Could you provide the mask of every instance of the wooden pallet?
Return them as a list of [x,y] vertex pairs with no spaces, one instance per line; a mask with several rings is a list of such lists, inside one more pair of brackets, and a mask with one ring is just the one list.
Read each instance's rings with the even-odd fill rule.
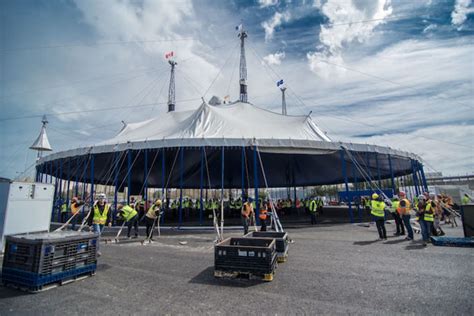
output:
[[3,285],[6,287],[31,293],[38,293],[42,292],[68,284],[74,282],[80,281],[92,276],[95,275],[95,271],[89,272],[79,275],[66,279],[46,284],[36,287],[28,287],[24,285],[21,285],[14,283],[2,280]]
[[240,279],[259,280],[269,282],[273,281],[274,276],[275,272],[273,271],[272,273],[266,274],[257,274],[249,272],[233,271],[227,271],[215,270],[214,273],[214,277],[219,278],[235,279],[240,278]]

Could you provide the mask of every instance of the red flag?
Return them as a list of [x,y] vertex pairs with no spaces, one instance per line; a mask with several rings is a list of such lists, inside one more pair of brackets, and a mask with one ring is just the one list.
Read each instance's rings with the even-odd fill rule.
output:
[[167,52],[165,55],[165,59],[168,59],[174,56],[174,52],[172,50],[171,52]]

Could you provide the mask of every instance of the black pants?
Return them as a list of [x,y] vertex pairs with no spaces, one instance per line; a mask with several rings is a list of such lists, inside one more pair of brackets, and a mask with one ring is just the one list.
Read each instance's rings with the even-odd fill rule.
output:
[[[158,219],[155,219],[155,220],[145,216],[146,232],[146,238],[148,238],[152,239],[153,237],[153,230],[152,230],[154,222]],[[151,234],[150,236],[150,232],[151,230]]]
[[67,214],[68,216],[67,212],[61,212],[61,223],[65,223],[67,220]]
[[375,221],[378,232],[381,239],[385,239],[387,238],[385,225],[385,221],[383,217],[377,217]]
[[405,235],[405,231],[404,227],[403,222],[398,212],[392,212],[391,214],[395,221],[396,227],[396,234],[399,235]]
[[135,237],[138,237],[138,214],[136,215],[128,221],[127,226],[128,224],[128,230],[127,237],[130,237],[132,226],[135,228]]
[[267,227],[266,220],[264,220],[260,219],[261,223],[261,227],[260,231],[267,231]]
[[316,212],[310,212],[311,221],[311,225],[317,224],[316,223]]

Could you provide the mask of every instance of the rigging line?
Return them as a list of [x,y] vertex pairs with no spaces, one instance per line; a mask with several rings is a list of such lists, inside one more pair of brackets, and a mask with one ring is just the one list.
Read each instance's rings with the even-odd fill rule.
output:
[[103,42],[88,43],[78,44],[64,44],[50,45],[38,46],[22,47],[18,47],[8,48],[0,50],[0,52],[9,52],[29,50],[50,49],[60,48],[79,47],[101,46],[110,45],[130,44],[141,43],[157,43],[162,42],[185,41],[191,41],[200,40],[197,38],[182,38],[178,39],[167,39],[145,40],[119,41]]
[[397,16],[391,16],[393,17],[388,16],[388,17],[372,19],[364,20],[349,22],[340,23],[334,24],[329,24],[327,25],[328,27],[339,26],[349,25],[358,24],[368,23],[386,20],[392,20],[402,18],[417,18],[420,16],[412,15],[399,15]]
[[169,173],[167,181],[165,187],[165,199],[169,198],[168,197],[168,187],[173,171],[179,154],[181,149],[181,147],[178,147],[173,163]]
[[[54,113],[38,114],[21,116],[6,118],[0,118],[0,122],[15,120],[24,119],[43,117],[45,115],[55,117],[65,115],[69,115],[83,113],[88,113],[105,111],[121,109],[137,107],[149,107],[157,105],[167,104],[167,102],[155,102],[157,103],[140,104],[133,106],[116,106],[104,108],[85,110],[81,110],[65,112]],[[177,100],[177,102],[186,102],[198,100],[201,100],[201,98],[191,98],[187,99]]]
[[[314,57],[317,60],[324,63],[338,67],[357,73],[364,75],[371,78],[386,82],[414,91],[418,93],[419,91],[414,87],[405,85],[398,82],[365,72],[349,67],[339,64],[334,63],[329,61]],[[474,108],[474,106],[457,101],[447,97],[443,97],[438,95],[434,95],[427,98],[434,98],[441,99],[445,101],[449,101],[457,103],[463,106],[466,106],[470,108]]]
[[[160,148],[157,150],[151,165],[149,168],[145,178],[144,179],[143,184],[139,192],[139,195],[142,195],[144,187],[145,187],[145,183],[148,182],[148,178],[151,172],[160,151],[164,149]],[[151,146],[150,148],[146,148],[148,149],[152,149]]]
[[[247,189],[251,188],[250,187],[250,181],[248,168],[247,159],[247,152],[244,146],[244,160],[245,168],[247,179]],[[247,193],[248,195],[248,192]]]
[[[118,172],[117,177],[120,175],[120,172],[124,163],[125,163],[127,155],[126,154],[127,151],[126,150],[122,150],[119,156],[118,163],[117,162],[118,167],[119,168],[115,168],[115,161],[113,165],[114,167],[114,172],[115,170],[116,169],[118,169],[117,174]],[[117,189],[121,187],[119,185]],[[116,186],[111,186],[114,187]],[[111,174],[112,176],[112,173]]]
[[[123,184],[130,174],[132,170],[134,165],[138,158],[142,150],[143,149],[139,149],[138,152],[131,165],[130,168],[127,168],[128,170],[119,186],[119,188],[122,187]],[[127,153],[129,149],[130,150],[129,148],[127,151]],[[146,143],[146,140],[145,141]]]
[[[156,97],[156,102],[159,102],[159,100],[161,96],[165,86],[166,86],[166,82],[167,81],[163,80],[163,83],[160,90],[159,91],[158,95]],[[150,113],[150,117],[153,113],[155,108],[155,106],[152,106]]]
[[205,161],[206,167],[206,169],[208,181],[209,190],[213,189],[212,188],[210,175],[208,163],[207,157],[207,153],[205,147],[203,147]]
[[238,58],[237,60],[237,57],[234,61],[233,65],[230,67],[232,67],[232,71],[229,82],[227,88],[226,92],[226,96],[229,95],[230,88],[234,75],[235,71],[237,67]]
[[211,83],[210,85],[205,92],[203,96],[204,98],[208,92],[211,88],[221,73],[223,69],[227,64],[230,59],[234,54],[237,51],[236,48],[238,44],[237,42],[232,49],[229,55],[222,66],[221,67],[214,79]]
[[36,88],[37,89],[19,91],[13,92],[9,94],[4,95],[7,99],[8,97],[20,94],[26,94],[39,92],[45,90],[55,89],[65,87],[69,87],[77,84],[84,83],[84,82],[89,83],[93,81],[105,78],[114,77],[119,77],[124,75],[128,75],[138,73],[145,73],[159,70],[163,70],[159,68],[154,68],[149,67],[145,68],[136,68],[141,70],[130,71],[112,74],[105,74],[98,76],[96,76],[85,79],[78,80],[63,84],[56,85]]
[[199,89],[203,90],[203,88],[201,87],[197,87],[198,83],[194,84],[195,81],[191,78],[183,71],[179,68],[177,68],[179,73],[183,75],[183,77],[191,86],[197,93],[200,97],[201,95],[201,91]]

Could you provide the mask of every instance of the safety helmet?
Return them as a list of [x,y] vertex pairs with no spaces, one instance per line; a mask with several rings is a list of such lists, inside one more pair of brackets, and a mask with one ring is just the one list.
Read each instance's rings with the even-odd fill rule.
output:
[[400,197],[405,196],[406,196],[406,193],[404,191],[400,191],[399,194]]
[[155,205],[157,206],[161,206],[162,204],[161,200],[157,200],[156,202],[155,200]]
[[379,198],[379,195],[377,193],[373,193],[372,195],[372,199],[374,199],[374,200]]
[[106,195],[103,193],[101,193],[97,195],[97,198],[100,200],[106,199]]
[[74,197],[70,200],[75,203],[76,202],[78,201],[78,198],[76,197]]
[[425,196],[421,194],[421,195],[418,196],[418,199],[421,200],[425,200]]

